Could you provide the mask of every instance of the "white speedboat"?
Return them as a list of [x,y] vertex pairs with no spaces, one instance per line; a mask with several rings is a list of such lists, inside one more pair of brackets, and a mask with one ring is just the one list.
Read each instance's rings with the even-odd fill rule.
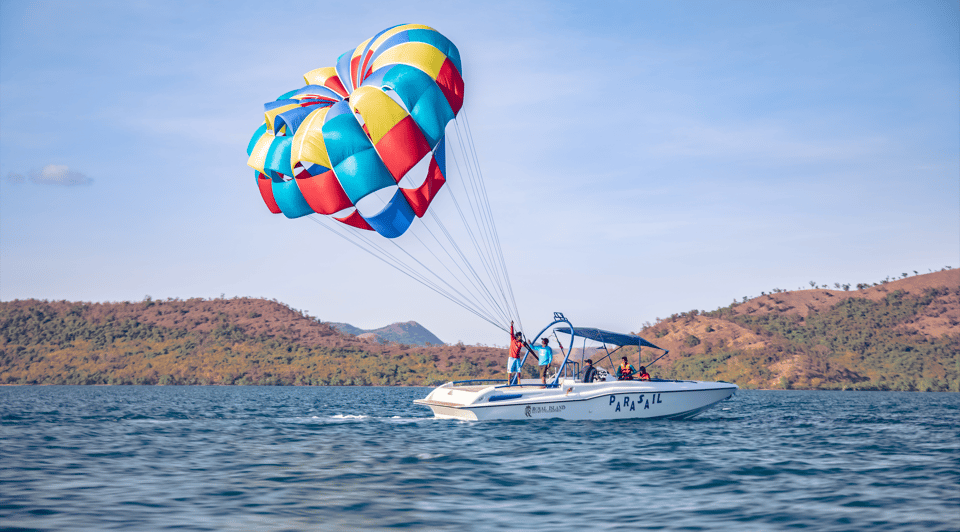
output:
[[[624,346],[638,346],[642,355],[642,347],[658,349],[664,352],[649,365],[666,355],[666,351],[636,335],[616,333],[593,328],[574,328],[560,313],[556,313],[553,322],[538,335],[534,342],[555,324],[566,323],[569,327],[559,327],[553,332],[570,335],[571,341],[558,371],[546,386],[534,379],[524,379],[519,382],[472,380],[449,382],[435,389],[425,398],[413,402],[430,407],[436,417],[472,420],[507,420],[557,418],[573,420],[644,419],[682,419],[691,417],[732,396],[739,387],[732,383],[657,379],[645,380],[617,380],[607,371],[600,371],[603,380],[587,383],[581,380],[582,365],[570,359],[576,337],[603,344],[602,348],[595,350],[599,357],[596,365],[600,370],[602,361],[612,360],[612,354]],[[580,351],[581,361],[585,356],[585,349]]]

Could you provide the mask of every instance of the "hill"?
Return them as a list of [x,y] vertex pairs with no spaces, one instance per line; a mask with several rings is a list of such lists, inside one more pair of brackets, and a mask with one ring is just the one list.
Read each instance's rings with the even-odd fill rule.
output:
[[445,345],[442,341],[427,329],[415,321],[400,322],[376,329],[365,330],[346,323],[328,322],[332,326],[342,332],[364,338],[368,338],[381,343],[395,342],[422,346],[433,345]]
[[504,353],[501,349],[464,345],[416,346],[394,343],[382,343],[345,334],[330,325],[280,303],[262,299],[240,298],[207,300],[201,299],[108,303],[53,302],[33,300],[0,302],[0,384],[187,384],[334,385],[389,384],[430,385],[458,377],[493,378],[502,375]]
[[773,388],[960,391],[960,271],[948,270],[881,283],[856,290],[830,290],[821,288],[793,291],[779,290],[710,312],[689,311],[644,327],[640,334],[671,353],[657,364],[658,373],[676,377],[731,381],[749,388]]
[[[99,303],[54,302],[33,300],[0,302],[0,384],[91,384],[430,385],[457,378],[503,378],[505,350],[478,346],[415,345],[383,341],[385,334],[355,336],[278,302],[250,298]],[[709,312],[686,311],[644,327],[639,334],[671,352],[650,369],[656,377],[730,381],[746,388],[772,388],[960,391],[960,271],[950,270],[885,282],[855,290],[780,290]],[[416,322],[396,325],[402,334],[409,334]]]

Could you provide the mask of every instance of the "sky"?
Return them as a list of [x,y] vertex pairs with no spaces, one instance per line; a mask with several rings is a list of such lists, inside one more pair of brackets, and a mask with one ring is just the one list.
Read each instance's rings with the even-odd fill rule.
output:
[[302,84],[303,73],[324,66],[384,28],[410,22],[431,25],[457,45],[462,59],[467,115],[519,310],[528,330],[539,330],[560,310],[575,324],[628,332],[680,311],[708,310],[779,288],[867,282],[960,266],[960,15],[957,2],[938,1],[518,2],[229,2],[4,2],[0,6],[0,300],[134,301],[171,298],[260,297],[277,300],[321,319],[372,328],[415,319],[447,343],[506,345],[505,334],[305,219],[290,220],[266,210],[247,165],[246,144],[263,119],[263,104]]

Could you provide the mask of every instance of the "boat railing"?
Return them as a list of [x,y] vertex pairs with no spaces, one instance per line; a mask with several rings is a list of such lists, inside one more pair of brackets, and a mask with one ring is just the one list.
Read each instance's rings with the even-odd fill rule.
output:
[[580,362],[568,361],[562,368],[560,372],[563,378],[578,379],[580,378]]

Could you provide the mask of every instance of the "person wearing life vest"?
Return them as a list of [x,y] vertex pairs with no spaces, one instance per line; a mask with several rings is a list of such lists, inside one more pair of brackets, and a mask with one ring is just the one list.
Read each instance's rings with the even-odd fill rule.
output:
[[649,374],[647,372],[645,367],[644,366],[640,366],[639,371],[639,377],[638,375],[639,380],[644,380],[649,381],[651,378]]
[[617,371],[617,376],[618,380],[632,380],[634,375],[637,373],[636,369],[629,363],[627,357],[622,357],[622,362]]
[[509,350],[508,365],[508,384],[512,383],[513,375],[515,372],[517,376],[517,383],[520,384],[520,353],[522,346],[522,333],[519,331],[514,332],[514,322],[511,321],[510,331],[511,341]]

